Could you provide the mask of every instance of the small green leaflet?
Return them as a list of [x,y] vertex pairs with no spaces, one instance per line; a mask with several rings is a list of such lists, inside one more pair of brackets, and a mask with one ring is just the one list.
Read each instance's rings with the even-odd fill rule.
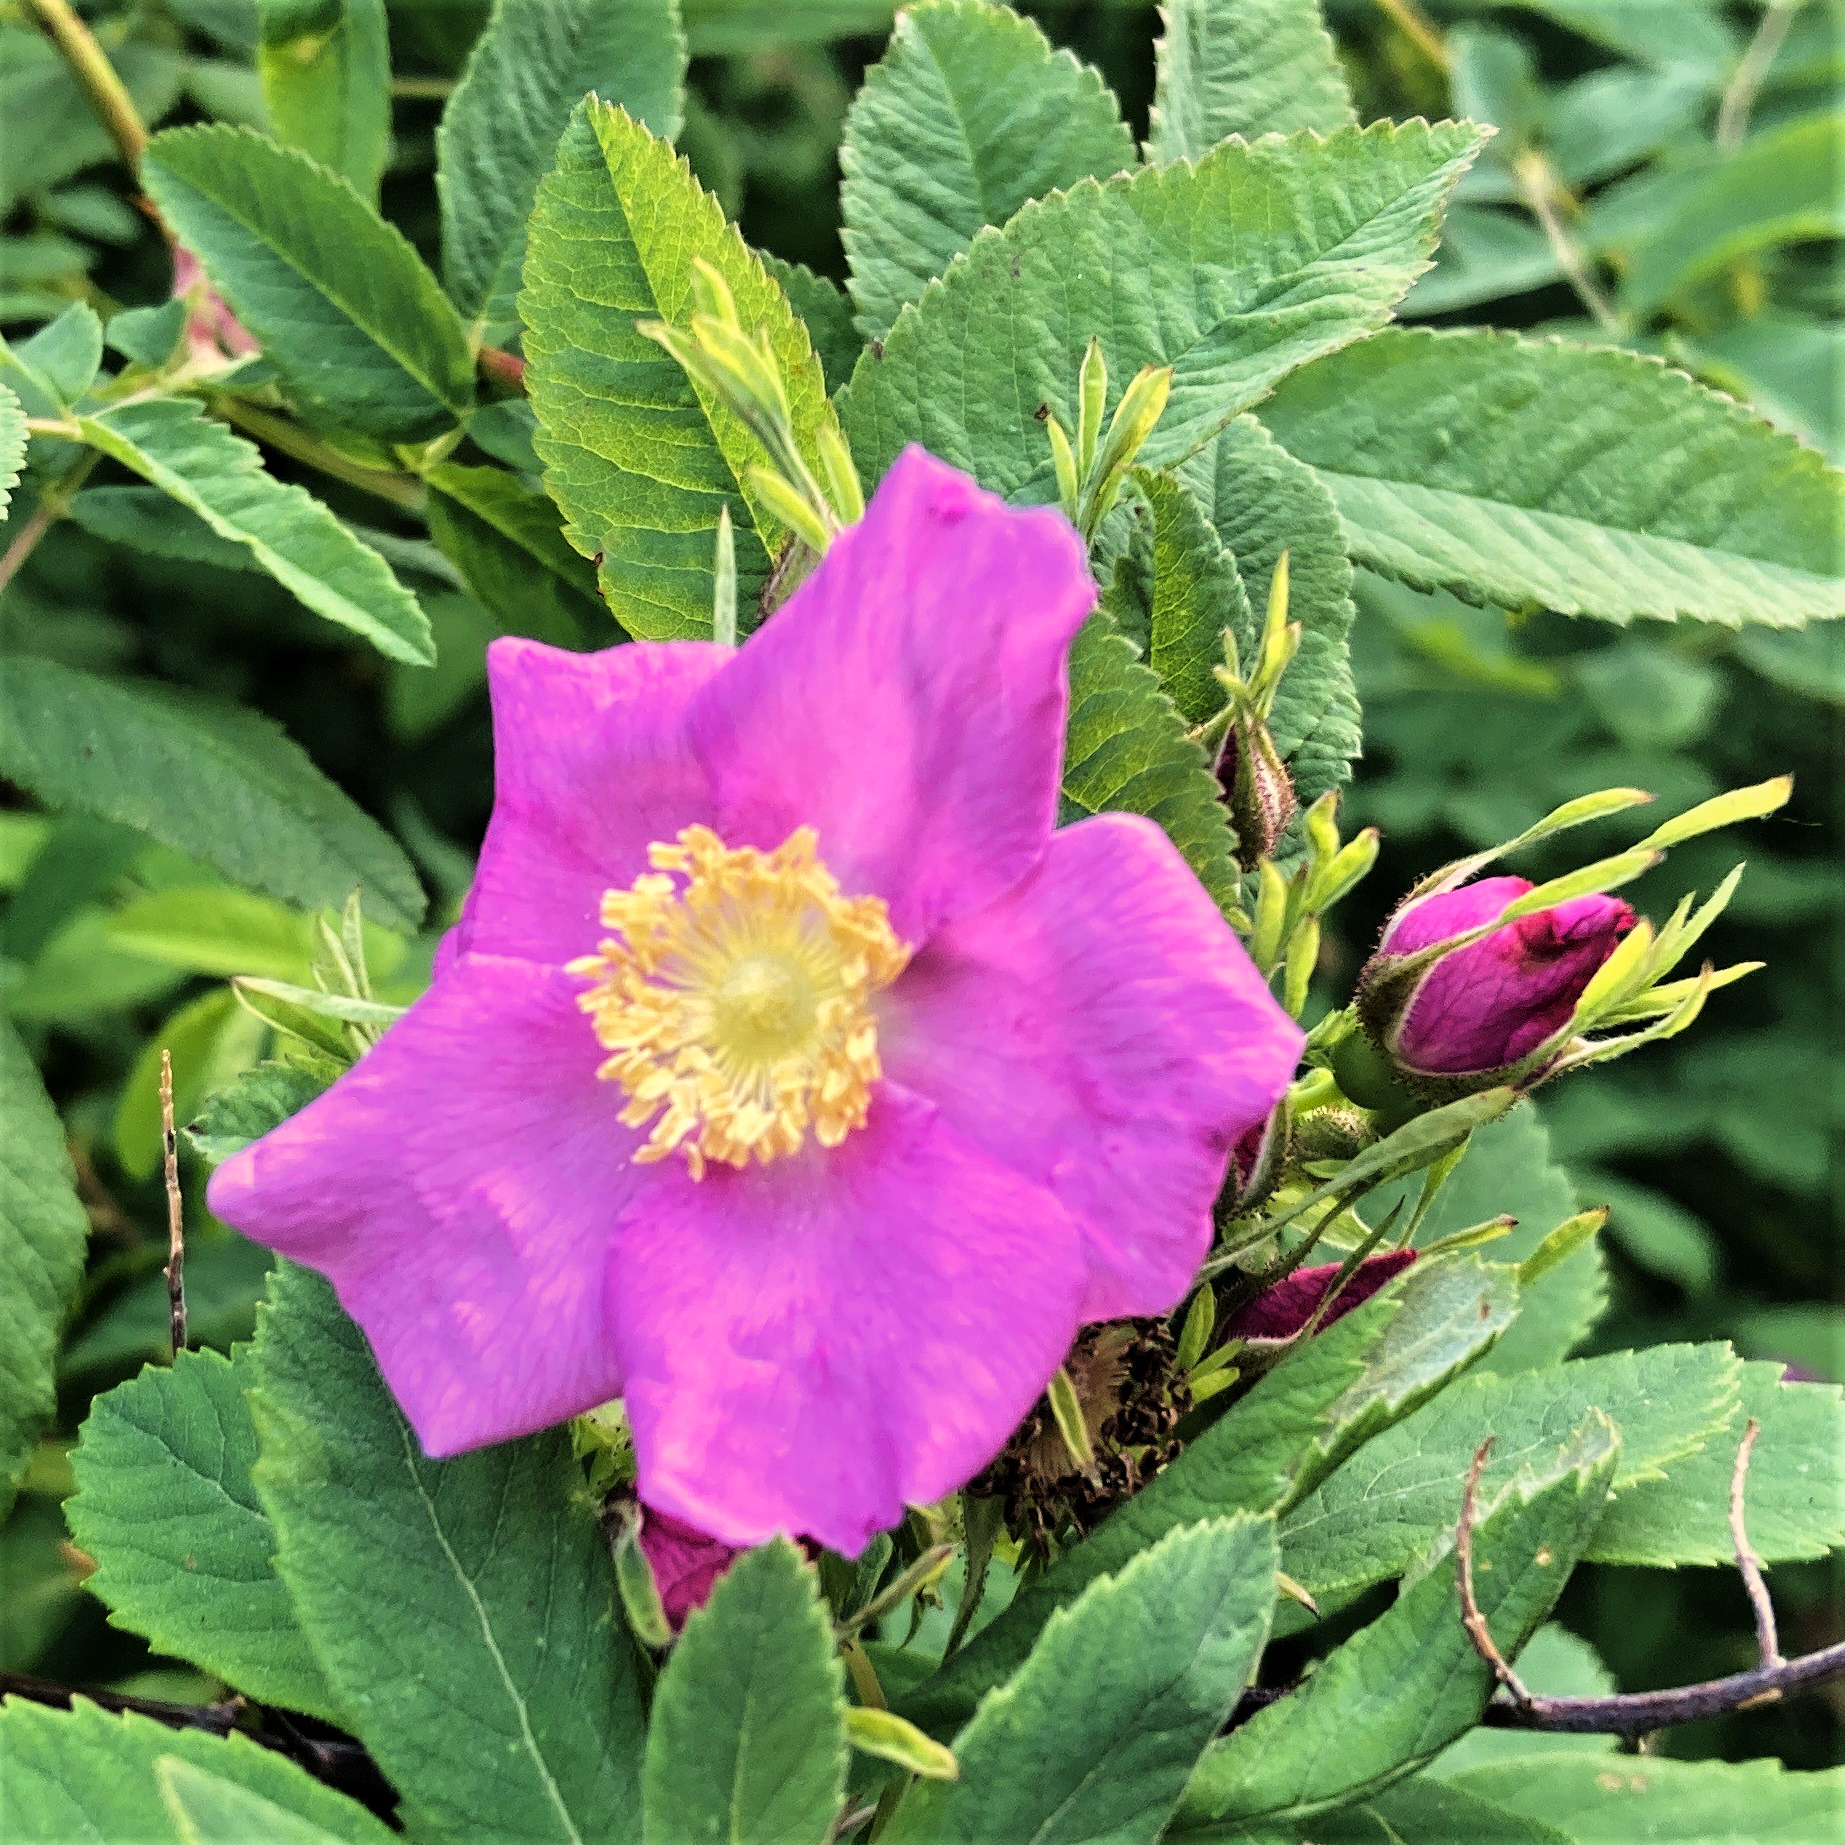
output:
[[886,1835],[890,1845],[981,1845],[994,1840],[1090,1841],[1095,1845],[1154,1845],[1197,1762],[1250,1679],[1268,1634],[1275,1593],[1274,1527],[1264,1518],[1209,1519],[1171,1532],[1131,1560],[1118,1575],[1099,1578],[1051,1618],[1021,1670],[987,1698],[953,1743],[961,1778],[912,1785]]
[[51,406],[63,414],[92,387],[101,364],[104,344],[103,326],[94,309],[84,302],[76,302],[16,347],[8,349],[0,342],[0,364],[8,364],[51,400]]
[[666,141],[677,137],[682,119],[686,50],[676,0],[497,0],[436,131],[445,282],[465,316],[488,327],[514,324],[526,229],[538,183],[546,171],[572,111],[587,92],[619,106]]
[[274,1833],[231,1835],[203,1831],[202,1814],[184,1832],[160,1794],[159,1765],[175,1761],[240,1789],[342,1845],[390,1845],[400,1837],[355,1801],[327,1787],[280,1754],[235,1733],[223,1738],[198,1729],[174,1729],[141,1715],[109,1715],[79,1696],[67,1712],[12,1697],[0,1708],[0,1760],[5,1760],[8,1835],[40,1845],[95,1845],[100,1839],[146,1845],[245,1845],[258,1836],[268,1845],[321,1845],[313,1830],[290,1839]]
[[413,932],[427,904],[414,870],[388,835],[322,774],[280,729],[254,712],[222,705],[163,685],[112,681],[40,657],[0,658],[0,771],[55,809],[69,809],[138,827],[162,843],[207,862],[227,877],[307,909],[338,908],[355,887],[362,889],[367,914],[388,927]]
[[[339,1845],[339,1836],[298,1813],[287,1810],[266,1797],[176,1756],[159,1756],[154,1763],[156,1786],[176,1830],[187,1845],[244,1845],[259,1839],[266,1845]],[[396,1836],[381,1826],[384,1839]]]
[[1097,72],[1051,46],[1035,23],[982,0],[928,0],[899,12],[889,43],[852,104],[841,149],[843,240],[852,269],[850,290],[863,338],[884,338],[899,313],[988,225],[1003,225],[1026,203],[1089,177],[1103,179],[1137,164],[1116,100]]
[[258,1446],[244,1392],[256,1381],[248,1346],[238,1348],[230,1360],[213,1351],[181,1352],[170,1368],[151,1368],[94,1401],[72,1463],[79,1491],[65,1508],[74,1538],[98,1563],[88,1587],[111,1609],[114,1623],[149,1638],[158,1650],[189,1659],[258,1701],[340,1722],[344,1719],[271,1564],[276,1537],[249,1481]]
[[1839,576],[1837,534],[1845,520],[1845,478],[1813,451],[1653,358],[1484,331],[1391,330],[1301,370],[1263,407],[1263,420],[1290,453],[1313,466],[1334,495],[1354,560],[1420,589],[1445,588],[1470,601],[1547,608],[1624,623],[1639,617],[1788,626],[1845,614],[1845,580]]
[[692,1614],[655,1687],[645,1751],[643,1845],[685,1845],[692,1840],[822,1842],[842,1806],[846,1756],[840,1664],[814,1570],[787,1540],[778,1539],[739,1558],[718,1581],[706,1606]]
[[746,331],[767,330],[789,394],[794,424],[810,467],[821,470],[814,432],[833,415],[810,340],[781,292],[674,151],[621,111],[589,101],[573,114],[532,215],[520,313],[526,327],[527,379],[549,491],[564,513],[569,542],[599,563],[601,589],[616,620],[637,638],[660,639],[710,636],[718,510],[728,504],[735,534],[740,605],[748,616],[785,534],[742,483],[743,470],[766,454],[734,413],[705,401],[667,352],[635,331],[637,317],[683,324],[692,310],[691,259],[700,255],[719,269],[732,291]]
[[[1474,1725],[1496,1683],[1460,1621],[1456,1559],[1450,1554],[1385,1613],[1332,1653],[1294,1694],[1266,1708],[1208,1751],[1185,1795],[1169,1836],[1173,1841],[1229,1840],[1257,1827],[1315,1817],[1387,1789]],[[1496,1502],[1484,1501],[1474,1535],[1474,1581],[1478,1603],[1502,1652],[1511,1657],[1548,1614],[1602,1513],[1620,1442],[1607,1418],[1593,1409],[1580,1427],[1506,1486]],[[1450,1508],[1458,1516],[1458,1484]]]
[[612,1566],[562,1429],[436,1462],[426,1459],[380,1377],[365,1340],[317,1274],[285,1264],[273,1276],[254,1351],[260,1380],[251,1400],[262,1446],[254,1483],[277,1534],[277,1567],[335,1693],[368,1748],[401,1793],[412,1827],[462,1845],[517,1839],[574,1845],[637,1835],[642,1716],[632,1653],[618,1623]]
[[1073,429],[1079,365],[1092,335],[1100,338],[1116,398],[1144,364],[1175,368],[1168,406],[1140,459],[1155,467],[1190,455],[1293,369],[1376,328],[1427,264],[1448,192],[1482,144],[1472,125],[1416,123],[1223,145],[1198,162],[1092,182],[1027,206],[1002,230],[984,230],[940,284],[898,318],[881,350],[862,357],[841,406],[842,422],[868,483],[912,440],[1014,501],[1055,500],[1053,452],[1037,414],[1044,405]]
[[88,1216],[75,1194],[75,1179],[62,1125],[30,1056],[11,1025],[0,1019],[0,1273],[7,1281],[0,1303],[0,1519],[9,1509],[44,1426],[55,1408],[54,1370],[58,1344],[82,1274],[89,1232]]
[[388,657],[414,665],[430,665],[435,656],[426,616],[383,559],[351,533],[324,504],[301,487],[277,482],[263,467],[258,449],[209,417],[191,399],[160,398],[122,405],[79,420],[84,441],[154,484],[195,515],[219,538],[245,547],[253,560],[315,612],[363,636]]
[[472,356],[461,320],[412,246],[341,178],[302,154],[242,128],[203,126],[166,131],[152,140],[142,163],[143,180],[171,228],[199,257],[211,279],[264,349],[304,408],[338,425],[388,441],[409,442],[441,435],[467,414],[474,401]]
[[389,153],[391,121],[388,25],[385,0],[254,0],[260,28],[257,62],[268,117],[277,137],[348,180],[363,198],[375,201]]
[[268,1060],[241,1074],[230,1085],[207,1098],[193,1121],[185,1128],[186,1138],[201,1157],[217,1165],[297,1113],[328,1086],[320,1076],[296,1064]]
[[25,460],[27,441],[24,412],[17,395],[6,385],[0,382],[0,522],[9,511],[12,489],[17,485]]
[[1156,46],[1156,84],[1146,153],[1149,161],[1164,163],[1183,157],[1198,158],[1232,132],[1252,140],[1265,133],[1313,129],[1328,133],[1356,121],[1354,108],[1317,0],[1167,0],[1161,11],[1165,29]]

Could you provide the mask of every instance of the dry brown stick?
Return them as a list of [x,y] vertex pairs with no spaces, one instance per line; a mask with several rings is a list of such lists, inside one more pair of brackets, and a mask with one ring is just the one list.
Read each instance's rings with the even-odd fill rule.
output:
[[184,1246],[183,1204],[179,1181],[177,1140],[174,1113],[171,1052],[163,1047],[161,1054],[160,1096],[164,1174],[169,1232],[169,1256],[165,1271],[168,1286],[172,1356],[176,1359],[187,1343],[187,1318],[183,1276]]
[[1479,1481],[1495,1440],[1489,1436],[1476,1450],[1464,1490],[1462,1508],[1456,1535],[1457,1572],[1463,1624],[1480,1656],[1490,1665],[1497,1677],[1519,1706],[1528,1707],[1532,1700],[1529,1692],[1497,1647],[1475,1595],[1472,1564],[1472,1546]]
[[1754,1613],[1760,1662],[1765,1669],[1786,1663],[1779,1649],[1776,1619],[1771,1599],[1763,1577],[1760,1562],[1750,1545],[1745,1526],[1745,1496],[1747,1475],[1753,1447],[1759,1432],[1759,1422],[1751,1417],[1739,1447],[1732,1478],[1729,1506],[1729,1524],[1738,1568],[1743,1578]]

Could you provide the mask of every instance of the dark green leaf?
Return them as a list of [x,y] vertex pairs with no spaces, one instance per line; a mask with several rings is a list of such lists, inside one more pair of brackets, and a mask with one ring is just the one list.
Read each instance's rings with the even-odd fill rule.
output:
[[208,1098],[185,1132],[196,1153],[216,1165],[290,1118],[327,1087],[317,1074],[295,1064],[272,1061],[260,1064],[239,1076],[231,1085]]
[[330,1683],[417,1826],[452,1841],[561,1840],[570,1845],[637,1832],[641,1715],[632,1655],[617,1620],[612,1568],[563,1431],[507,1443],[440,1462],[426,1460],[381,1379],[364,1340],[318,1275],[285,1264],[275,1275],[255,1346],[260,1382],[252,1401],[262,1445],[255,1483],[278,1536],[277,1565]]
[[848,380],[865,344],[854,321],[850,299],[838,284],[812,271],[805,264],[788,261],[767,252],[758,253],[767,273],[780,284],[793,309],[807,329],[822,367],[827,392],[838,392]]
[[94,1401],[72,1463],[79,1492],[65,1507],[73,1537],[98,1564],[87,1585],[110,1608],[114,1623],[147,1637],[157,1649],[196,1662],[250,1697],[338,1722],[343,1718],[271,1563],[275,1535],[250,1482],[258,1444],[244,1392],[256,1381],[248,1347],[240,1347],[229,1362],[216,1352],[181,1352],[171,1368],[153,1367]]
[[156,486],[107,486],[85,489],[71,503],[68,515],[73,522],[96,537],[173,561],[239,571],[260,569],[253,544],[220,536],[202,518]]
[[350,182],[361,196],[375,201],[390,147],[390,57],[385,0],[255,0],[260,29],[257,59],[267,116],[279,140],[298,148]]
[[169,225],[190,248],[304,406],[343,427],[395,442],[431,437],[451,428],[473,403],[473,365],[463,325],[432,275],[406,239],[344,181],[306,156],[242,128],[207,126],[172,130],[154,138],[142,162],[143,179]]
[[141,828],[157,840],[207,862],[232,879],[308,909],[340,906],[355,887],[361,888],[368,913],[387,926],[413,930],[426,903],[410,863],[385,833],[312,765],[303,752],[266,718],[152,684],[108,681],[40,658],[0,659],[0,770],[54,808],[68,808]]
[[466,317],[489,326],[514,325],[527,218],[571,112],[588,91],[624,110],[665,140],[676,138],[681,124],[686,50],[675,0],[498,0],[443,114],[437,137],[445,280]]
[[787,1541],[778,1539],[738,1559],[718,1581],[706,1606],[691,1616],[654,1692],[643,1773],[646,1845],[822,1845],[841,1806],[846,1758],[840,1667],[814,1570]]

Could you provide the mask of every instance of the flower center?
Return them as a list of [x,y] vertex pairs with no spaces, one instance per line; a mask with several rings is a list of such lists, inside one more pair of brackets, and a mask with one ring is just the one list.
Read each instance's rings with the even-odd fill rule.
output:
[[911,952],[893,933],[882,898],[847,898],[817,855],[814,829],[800,827],[772,852],[728,848],[710,828],[694,826],[648,848],[653,871],[603,897],[600,921],[612,934],[568,969],[594,981],[579,1000],[608,1056],[597,1073],[628,1093],[620,1119],[631,1127],[655,1123],[636,1161],[658,1161],[681,1149],[695,1180],[712,1160],[739,1168],[796,1152],[810,1130],[822,1146],[835,1147],[867,1118],[871,1088],[881,1074],[871,997],[900,974]]

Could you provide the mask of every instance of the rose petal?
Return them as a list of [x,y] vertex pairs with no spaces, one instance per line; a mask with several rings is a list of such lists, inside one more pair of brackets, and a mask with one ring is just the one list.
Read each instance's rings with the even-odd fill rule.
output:
[[998,902],[941,930],[886,996],[879,1048],[889,1077],[932,1099],[962,1136],[1056,1196],[1083,1225],[1090,1277],[1081,1307],[1085,1320],[1167,1312],[1182,1297],[1211,1239],[1211,1212],[1234,1142],[1267,1117],[1292,1077],[1305,1039],[1273,997],[1220,913],[1163,832],[1150,819],[1108,814],[1057,832],[1036,871]]
[[638,1136],[615,1119],[621,1095],[594,1075],[602,1053],[574,1000],[579,982],[523,962],[464,955],[346,1076],[300,1113],[219,1168],[208,1190],[211,1210],[246,1234],[326,1274],[369,1340],[387,1381],[429,1453],[440,1456],[546,1427],[618,1395],[622,1384],[598,1286],[612,1227],[645,1170],[630,1164]]
[[719,831],[729,844],[773,847],[801,823],[817,827],[821,854],[847,893],[883,896],[902,939],[920,944],[941,922],[998,897],[1036,862],[1055,819],[1067,698],[1067,646],[1096,599],[1081,543],[1062,516],[1047,509],[1015,510],[917,448],[910,448],[892,466],[861,523],[838,539],[819,568],[692,705],[690,730],[716,790]]

